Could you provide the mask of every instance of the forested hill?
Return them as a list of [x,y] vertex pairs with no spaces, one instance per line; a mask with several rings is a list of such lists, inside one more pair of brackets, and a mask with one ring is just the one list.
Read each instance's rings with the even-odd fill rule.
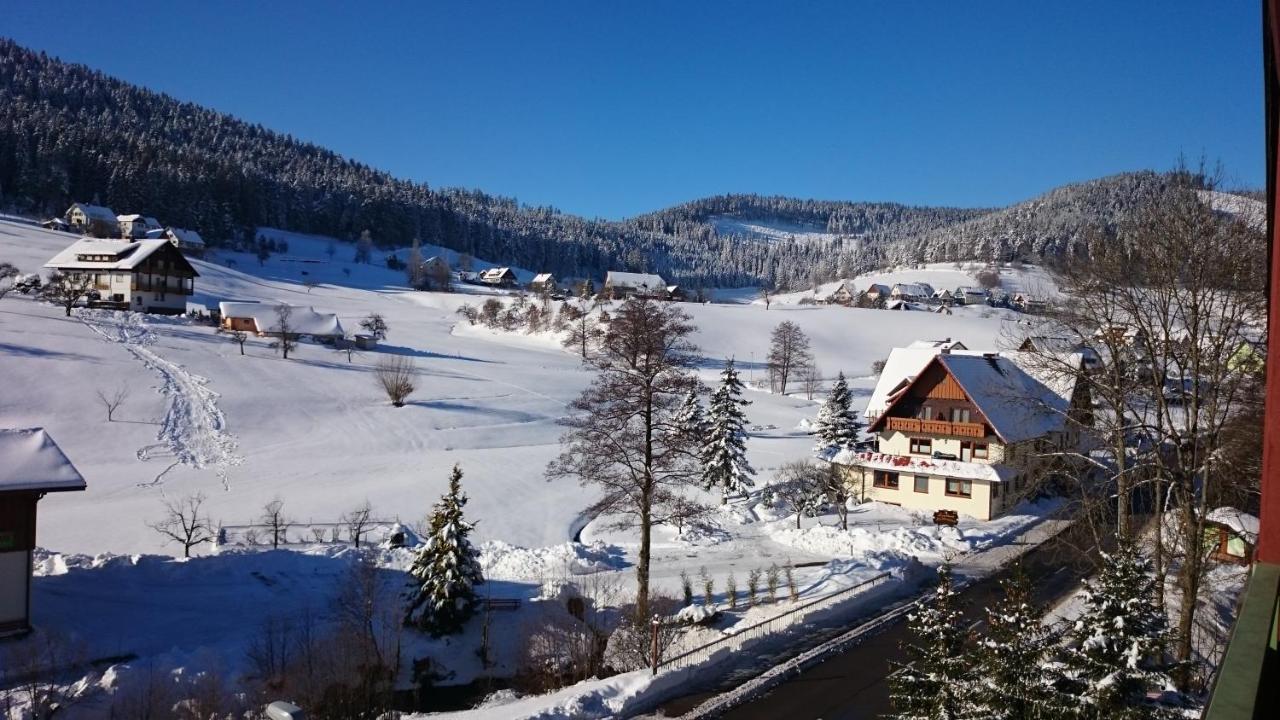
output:
[[95,201],[121,212],[150,214],[169,224],[196,228],[214,244],[253,238],[253,227],[266,226],[353,239],[367,228],[380,246],[404,246],[416,238],[488,260],[571,276],[599,277],[607,270],[654,271],[688,285],[742,286],[764,282],[792,288],[893,263],[947,259],[1033,257],[1069,249],[1087,223],[1112,223],[1163,180],[1154,173],[1123,175],[1059,189],[1035,200],[998,211],[912,207],[888,203],[829,202],[739,194],[708,198],[623,221],[590,220],[546,208],[521,207],[514,200],[471,190],[449,189],[398,179],[310,143],[108,77],[84,66],[65,63],[0,38],[0,207],[40,215],[60,214],[72,201]]

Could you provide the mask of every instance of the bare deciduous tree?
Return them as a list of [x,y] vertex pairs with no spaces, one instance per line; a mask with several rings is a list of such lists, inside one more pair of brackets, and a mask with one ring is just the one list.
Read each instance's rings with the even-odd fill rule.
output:
[[72,308],[94,287],[94,280],[92,275],[87,273],[63,273],[56,271],[49,276],[48,282],[43,285],[40,291],[40,297],[47,301],[61,306],[65,311],[66,316],[70,317]]
[[611,322],[600,351],[590,360],[597,373],[594,381],[572,405],[573,415],[564,422],[570,428],[562,439],[563,453],[546,468],[548,479],[572,478],[601,490],[603,495],[589,510],[595,515],[608,515],[616,526],[638,528],[640,533],[637,566],[637,611],[647,618],[652,525],[667,522],[677,508],[680,488],[698,480],[697,445],[678,429],[678,411],[686,394],[698,384],[691,370],[695,349],[687,337],[694,331],[688,316],[678,305],[657,303],[644,298],[627,299]]
[[414,379],[416,375],[416,365],[411,358],[399,355],[392,355],[384,358],[379,362],[374,371],[375,380],[382,389],[394,407],[402,407],[407,399],[415,390]]
[[814,363],[810,362],[800,373],[800,379],[803,390],[806,395],[806,399],[812,401],[815,394],[821,389],[822,383],[822,376],[820,368]]
[[824,470],[815,464],[806,460],[793,460],[779,467],[773,482],[768,486],[768,490],[778,496],[795,512],[796,528],[801,528],[801,520],[804,515],[813,513],[821,505],[824,495]]
[[788,382],[803,373],[804,369],[813,363],[808,337],[796,323],[788,320],[781,323],[772,330],[770,349],[766,361],[772,389],[785,396]]
[[189,558],[191,549],[199,544],[213,540],[215,536],[213,527],[207,515],[202,514],[202,506],[207,497],[202,493],[195,493],[178,500],[165,500],[164,505],[165,515],[161,520],[148,525],[154,530],[183,547],[184,557]]
[[299,336],[292,321],[293,307],[286,304],[280,304],[275,307],[276,321],[272,327],[272,332],[277,335],[277,340],[273,343],[273,347],[281,351],[283,359],[288,359],[290,352],[297,348]]
[[358,549],[364,535],[368,533],[372,520],[371,516],[372,510],[370,503],[366,500],[363,504],[344,514],[340,521],[347,531],[348,537]]
[[232,330],[228,336],[230,341],[237,344],[241,355],[245,355],[244,345],[248,338],[248,334],[244,331],[240,330]]
[[582,359],[587,360],[597,344],[605,337],[605,331],[597,319],[593,318],[589,311],[584,311],[567,304],[564,308],[572,308],[572,311],[563,310],[562,315],[567,314],[567,332],[562,342],[563,347],[577,349]]
[[285,535],[292,521],[285,517],[282,511],[284,502],[278,496],[263,506],[263,513],[260,521],[266,526],[271,538],[272,549],[278,549],[280,542],[285,541]]
[[114,420],[114,413],[128,398],[130,391],[129,387],[125,384],[119,384],[114,389],[109,391],[102,389],[96,390],[96,396],[105,409],[107,416],[107,420],[110,422]]

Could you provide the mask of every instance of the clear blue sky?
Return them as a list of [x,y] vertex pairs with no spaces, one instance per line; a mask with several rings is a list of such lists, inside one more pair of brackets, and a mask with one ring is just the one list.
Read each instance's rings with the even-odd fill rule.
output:
[[473,187],[590,216],[621,217],[720,192],[752,192],[821,198],[973,206],[1001,205],[1027,198],[1060,184],[1125,170],[1170,167],[1180,153],[1222,161],[1236,185],[1261,186],[1263,175],[1260,9],[1254,0],[1135,2],[664,2],[301,2],[77,2],[0,0],[0,34],[33,48],[301,137],[392,173],[436,185]]

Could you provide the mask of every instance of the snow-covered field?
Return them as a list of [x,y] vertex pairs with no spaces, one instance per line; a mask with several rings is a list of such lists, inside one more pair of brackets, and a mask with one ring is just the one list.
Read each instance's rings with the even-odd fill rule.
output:
[[[65,318],[62,310],[14,293],[0,301],[0,427],[44,426],[86,477],[88,491],[51,496],[42,501],[38,542],[44,548],[34,592],[36,624],[103,641],[99,654],[172,652],[187,659],[211,644],[224,659],[243,653],[244,632],[214,625],[206,633],[178,633],[180,623],[233,602],[246,606],[330,585],[344,565],[344,548],[294,539],[295,550],[246,556],[241,550],[185,563],[138,555],[181,553],[150,528],[166,500],[203,492],[210,517],[222,525],[250,524],[273,497],[282,499],[286,516],[310,525],[330,522],[368,500],[376,519],[415,525],[446,488],[449,467],[460,464],[487,576],[500,582],[494,594],[532,598],[545,580],[594,572],[615,573],[629,590],[635,537],[585,522],[580,513],[593,500],[591,490],[543,479],[543,468],[556,455],[567,405],[588,383],[591,375],[552,336],[497,332],[463,323],[455,310],[488,290],[467,286],[452,294],[411,292],[375,250],[373,265],[351,264],[352,246],[338,242],[331,259],[328,239],[287,234],[289,249],[261,263],[250,254],[220,252],[197,262],[196,301],[212,307],[220,300],[287,302],[336,313],[349,329],[373,311],[386,317],[391,336],[376,349],[349,358],[322,345],[306,343],[284,361],[260,338],[249,339],[244,352],[210,327],[180,319],[81,309]],[[682,536],[659,527],[655,544],[655,586],[677,595],[681,570],[695,576],[705,566],[720,588],[726,575],[775,564],[814,563],[797,574],[806,595],[823,595],[914,556],[925,562],[1005,541],[1046,512],[1037,507],[995,523],[962,522],[958,530],[939,530],[895,508],[868,504],[851,513],[848,533],[831,528],[835,518],[807,518],[797,532],[792,518],[758,493],[719,512],[709,528]],[[953,316],[799,305],[799,293],[766,308],[761,304],[684,305],[696,323],[703,381],[713,382],[725,358],[734,358],[747,381],[762,380],[769,331],[785,319],[806,331],[824,376],[847,373],[860,408],[875,385],[870,367],[891,349],[918,339],[958,338],[972,349],[995,349],[1023,315],[984,307],[958,308]],[[748,456],[764,485],[782,463],[809,455],[812,442],[802,424],[816,413],[817,400],[750,391]],[[0,220],[0,258],[30,273],[75,238],[66,234]],[[404,408],[392,408],[374,384],[372,370],[382,356],[412,357],[419,371],[417,391]],[[948,265],[880,274],[874,281],[925,280],[941,287],[972,283],[967,272]],[[454,650],[437,659],[455,664],[453,682],[466,682],[478,672],[472,653]],[[129,397],[110,423],[94,393],[128,386]],[[160,617],[197,577],[200,599],[172,617]],[[1006,269],[1006,286],[1043,281],[1038,272]],[[111,610],[92,620],[79,618],[78,604],[108,602]],[[403,567],[405,551],[386,551],[385,568]],[[250,587],[239,601],[229,600],[238,584]],[[260,622],[261,611],[246,611],[245,624]]]

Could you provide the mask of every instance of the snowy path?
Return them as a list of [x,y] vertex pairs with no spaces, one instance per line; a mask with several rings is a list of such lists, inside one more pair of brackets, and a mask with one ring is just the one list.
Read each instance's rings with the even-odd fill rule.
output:
[[177,364],[166,360],[147,347],[157,342],[143,314],[85,309],[77,315],[86,325],[107,341],[121,345],[147,367],[159,375],[163,383],[160,392],[168,397],[167,409],[157,436],[158,443],[140,448],[137,453],[138,460],[171,459],[171,463],[150,482],[142,485],[152,486],[160,484],[167,473],[179,464],[197,468],[213,467],[224,487],[228,487],[229,469],[244,460],[237,452],[236,440],[226,431],[226,418],[217,405],[218,393],[209,388],[207,379],[190,373]]

